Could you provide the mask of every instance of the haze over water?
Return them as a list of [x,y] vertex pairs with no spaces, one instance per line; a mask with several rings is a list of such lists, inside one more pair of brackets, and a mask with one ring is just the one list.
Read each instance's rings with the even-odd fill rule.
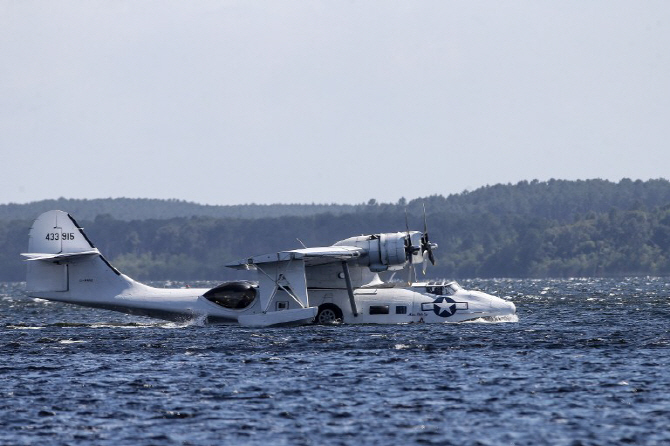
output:
[[665,278],[627,279],[503,280],[462,281],[465,286],[512,297],[518,308],[518,323],[469,323],[456,325],[318,326],[258,330],[227,326],[179,325],[22,297],[22,284],[0,283],[0,444],[226,444],[266,445],[357,444],[499,444],[532,445],[668,444],[670,440],[670,286]]

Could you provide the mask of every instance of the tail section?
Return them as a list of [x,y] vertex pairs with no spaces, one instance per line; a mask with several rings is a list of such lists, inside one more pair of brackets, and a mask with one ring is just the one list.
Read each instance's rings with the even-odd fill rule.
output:
[[107,288],[112,293],[129,286],[132,280],[120,274],[101,254],[94,246],[74,219],[66,212],[55,210],[43,213],[35,220],[29,234],[29,253],[22,254],[28,261],[26,290],[29,296],[68,300],[78,297],[90,297],[89,293],[94,287],[99,292]]

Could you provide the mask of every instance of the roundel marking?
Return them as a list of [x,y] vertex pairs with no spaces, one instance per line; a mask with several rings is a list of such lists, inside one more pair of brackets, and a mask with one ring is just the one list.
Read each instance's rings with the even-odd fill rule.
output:
[[433,303],[433,310],[436,315],[440,317],[449,317],[453,315],[457,311],[457,307],[455,301],[448,297],[438,297]]

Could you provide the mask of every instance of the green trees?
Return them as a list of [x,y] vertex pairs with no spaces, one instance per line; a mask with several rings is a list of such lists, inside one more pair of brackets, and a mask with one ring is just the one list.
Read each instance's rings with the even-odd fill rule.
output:
[[[445,197],[437,195],[409,201],[401,199],[395,204],[374,201],[358,205],[276,205],[267,208],[269,215],[250,217],[207,215],[217,208],[176,201],[146,200],[123,201],[128,206],[121,215],[109,211],[119,204],[112,200],[66,200],[58,203],[42,202],[29,205],[0,205],[0,280],[22,281],[26,270],[18,254],[26,250],[28,230],[38,212],[25,219],[24,214],[45,206],[59,207],[72,213],[105,256],[122,271],[138,279],[166,279],[181,280],[214,279],[224,280],[238,276],[238,272],[223,267],[227,262],[247,256],[301,247],[298,238],[308,246],[325,246],[344,238],[365,233],[404,231],[406,208],[411,229],[421,229],[423,207],[426,203],[431,239],[439,244],[436,267],[430,269],[430,277],[460,278],[469,277],[549,277],[647,275],[670,275],[670,182],[663,180],[610,182],[601,180],[575,181],[549,180],[490,186]],[[263,207],[251,204],[249,209],[238,208],[241,214],[252,215]],[[187,216],[181,215],[187,207],[194,213]],[[147,215],[165,215],[161,218],[146,218]],[[65,208],[69,203],[75,210]],[[133,211],[135,205],[143,209]]]

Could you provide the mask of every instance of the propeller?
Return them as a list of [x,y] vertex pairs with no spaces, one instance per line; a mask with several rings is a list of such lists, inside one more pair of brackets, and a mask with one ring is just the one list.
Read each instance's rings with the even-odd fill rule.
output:
[[416,272],[414,268],[413,261],[413,257],[414,253],[419,249],[412,245],[411,236],[409,228],[407,210],[406,208],[405,210],[406,235],[404,241],[406,258],[409,263],[408,284],[412,284],[412,272],[414,269],[414,276],[416,280]]
[[435,266],[435,258],[433,252],[433,248],[437,248],[437,244],[430,242],[428,233],[426,211],[424,202],[423,207],[423,219],[424,226],[420,241],[420,246],[416,246],[412,245],[411,236],[409,228],[407,209],[405,209],[406,237],[405,235],[404,243],[406,258],[409,263],[409,278],[408,282],[411,283],[412,270],[414,270],[414,277],[416,281],[416,271],[413,262],[413,256],[420,250],[423,261],[422,268],[423,275],[425,275],[428,262]]
[[430,261],[432,265],[435,265],[435,260],[432,248],[438,246],[430,242],[428,233],[427,224],[426,212],[425,207],[425,202],[423,204],[424,230],[421,239],[421,251],[423,260],[422,271],[425,276],[428,261]]

